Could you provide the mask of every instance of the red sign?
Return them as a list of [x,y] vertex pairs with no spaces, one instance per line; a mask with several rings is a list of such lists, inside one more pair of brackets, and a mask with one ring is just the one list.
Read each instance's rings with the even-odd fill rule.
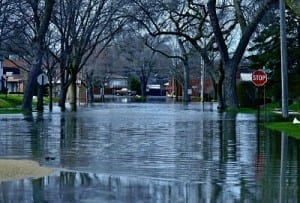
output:
[[256,70],[258,71],[254,71],[252,74],[252,82],[257,86],[262,86],[266,84],[267,80],[267,75],[264,71],[260,70]]

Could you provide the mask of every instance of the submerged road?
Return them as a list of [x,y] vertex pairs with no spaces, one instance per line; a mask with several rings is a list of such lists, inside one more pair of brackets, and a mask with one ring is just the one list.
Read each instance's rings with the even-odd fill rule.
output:
[[15,202],[19,200],[26,202],[160,202],[182,203],[207,202],[275,202],[279,200],[297,202],[299,191],[299,177],[298,167],[299,141],[261,127],[257,124],[255,115],[238,113],[220,113],[216,111],[216,105],[212,103],[205,104],[204,109],[198,102],[187,105],[163,102],[161,103],[104,103],[91,106],[81,106],[76,113],[68,112],[62,113],[58,111],[40,114],[34,112],[31,116],[17,115],[0,115],[0,159],[27,159],[37,161],[40,165],[55,168],[55,172],[48,176],[36,179],[24,179],[0,183],[0,202]]

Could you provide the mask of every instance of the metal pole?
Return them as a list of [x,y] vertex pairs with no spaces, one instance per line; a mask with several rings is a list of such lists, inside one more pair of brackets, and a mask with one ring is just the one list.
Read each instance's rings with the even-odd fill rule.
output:
[[285,4],[284,0],[280,0],[280,26],[281,46],[281,74],[282,80],[281,78],[282,96],[282,115],[283,119],[288,119],[288,85],[287,66],[287,49],[286,32],[286,28],[285,9]]
[[203,104],[204,102],[204,82],[205,76],[204,73],[205,75],[204,71],[205,73],[204,66],[204,62],[202,59],[200,63],[201,65],[201,100]]

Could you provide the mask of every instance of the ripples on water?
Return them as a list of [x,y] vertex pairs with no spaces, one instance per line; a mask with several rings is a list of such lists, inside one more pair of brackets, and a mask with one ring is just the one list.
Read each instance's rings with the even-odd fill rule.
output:
[[[63,198],[54,198],[50,195],[43,194],[40,199],[60,202],[83,199],[90,200],[81,192],[88,190],[87,194],[94,195],[96,200],[111,202],[115,200],[122,202],[194,202],[211,201],[215,202],[277,200],[287,193],[279,193],[283,188],[279,186],[281,176],[280,137],[256,126],[256,115],[228,113],[218,113],[214,104],[207,104],[203,110],[200,104],[191,104],[187,105],[168,103],[104,103],[86,107],[81,107],[77,113],[68,112],[64,113],[57,112],[40,114],[35,113],[31,116],[11,115],[0,115],[0,142],[1,146],[0,155],[5,158],[12,157],[32,159],[39,161],[43,165],[86,173],[62,171],[39,180],[42,187],[35,188],[35,181],[25,180],[18,181],[5,185],[7,191],[13,188],[21,189],[15,185],[23,184],[33,187],[32,191],[23,191],[24,196],[28,196],[37,189],[54,194],[67,192],[70,196]],[[287,153],[290,165],[286,177],[291,178],[298,175],[297,166],[297,157],[290,157],[295,153]],[[285,192],[289,191],[289,196],[284,199],[297,200],[298,181],[289,181],[289,187],[284,187]],[[45,161],[46,156],[56,157],[51,161]],[[1,195],[2,200],[11,197],[9,192],[7,196]],[[293,144],[293,150],[298,152],[298,148]],[[56,185],[60,185],[59,192]],[[6,190],[2,185],[1,190]]]

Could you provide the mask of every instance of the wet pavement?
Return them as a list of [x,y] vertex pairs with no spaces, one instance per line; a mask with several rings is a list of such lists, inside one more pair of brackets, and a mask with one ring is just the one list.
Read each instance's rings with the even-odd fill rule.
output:
[[27,179],[8,182],[0,182],[0,202],[126,202],[130,203],[139,202],[179,203],[214,202],[297,202],[299,198],[299,141],[288,137],[279,133],[270,131],[259,126],[256,121],[256,115],[237,113],[217,113],[216,104],[206,103],[203,108],[199,103],[183,104],[163,102],[133,103],[114,102],[97,104],[90,106],[80,106],[77,113],[68,112],[62,113],[55,109],[53,113],[44,112],[43,114],[35,113],[31,115],[0,115],[0,159],[27,159],[38,161],[41,165],[56,168],[56,172],[49,176],[37,179]]

